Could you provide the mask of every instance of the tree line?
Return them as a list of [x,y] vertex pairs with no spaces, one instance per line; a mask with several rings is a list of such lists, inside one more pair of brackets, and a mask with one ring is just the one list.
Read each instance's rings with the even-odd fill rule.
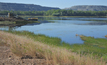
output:
[[107,10],[105,11],[79,11],[67,10],[63,10],[57,9],[59,10],[55,10],[41,11],[0,11],[0,15],[7,15],[8,13],[12,13],[16,15],[28,15],[41,16],[107,16]]

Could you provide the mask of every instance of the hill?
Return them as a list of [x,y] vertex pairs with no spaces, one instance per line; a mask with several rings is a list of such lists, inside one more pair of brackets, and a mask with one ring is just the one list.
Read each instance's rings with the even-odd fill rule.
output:
[[102,11],[107,10],[107,6],[102,6],[98,5],[100,6],[96,5],[80,5],[76,6],[73,6],[69,8],[65,8],[66,10],[70,10],[81,11]]
[[10,10],[15,11],[45,11],[53,9],[57,10],[55,9],[59,9],[60,8],[48,7],[38,5],[30,4],[26,4],[12,3],[4,3],[0,2],[0,10],[3,11],[5,10],[12,11]]

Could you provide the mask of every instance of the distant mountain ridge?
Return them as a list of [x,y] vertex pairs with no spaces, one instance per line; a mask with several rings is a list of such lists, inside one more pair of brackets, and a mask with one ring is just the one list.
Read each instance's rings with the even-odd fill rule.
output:
[[103,11],[107,10],[107,6],[94,5],[79,5],[77,6],[73,6],[69,8],[65,8],[66,10],[70,10],[81,11]]
[[50,7],[46,7],[38,5],[30,4],[26,4],[12,3],[4,3],[0,2],[0,11],[4,11],[5,10],[12,11],[10,10],[15,11],[45,11],[53,9],[55,9],[56,10],[60,8]]

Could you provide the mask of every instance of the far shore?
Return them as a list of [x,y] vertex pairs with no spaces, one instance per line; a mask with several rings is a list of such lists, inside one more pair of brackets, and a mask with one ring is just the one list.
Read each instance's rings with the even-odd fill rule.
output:
[[18,15],[21,17],[27,17],[31,16],[36,17],[87,17],[92,18],[90,17],[97,18],[95,17],[100,18],[107,18],[107,16],[39,16],[27,15]]

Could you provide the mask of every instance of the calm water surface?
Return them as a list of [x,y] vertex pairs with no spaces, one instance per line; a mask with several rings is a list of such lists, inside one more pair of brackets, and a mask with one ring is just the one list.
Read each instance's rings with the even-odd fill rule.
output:
[[[78,35],[77,37],[76,34],[80,35],[91,36],[97,38],[105,38],[105,35],[107,35],[107,18],[80,18],[64,17],[39,17],[39,22],[40,20],[41,24],[36,24],[34,23],[30,24],[15,28],[15,30],[21,31],[24,30],[28,31],[33,32],[36,34],[43,34],[47,36],[53,37],[57,37],[62,39],[61,40],[67,43],[71,44],[75,44],[75,43],[79,44],[83,44],[84,40],[83,42]],[[2,29],[6,29],[9,27],[4,27],[6,28],[0,28]]]

